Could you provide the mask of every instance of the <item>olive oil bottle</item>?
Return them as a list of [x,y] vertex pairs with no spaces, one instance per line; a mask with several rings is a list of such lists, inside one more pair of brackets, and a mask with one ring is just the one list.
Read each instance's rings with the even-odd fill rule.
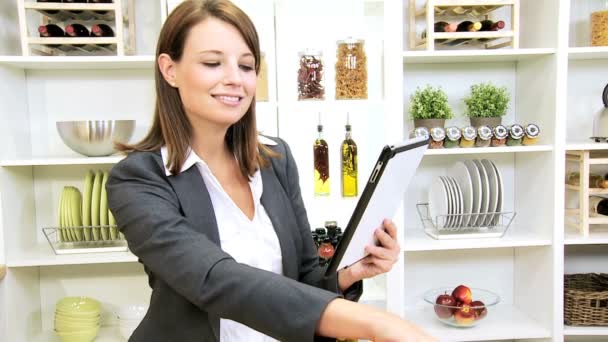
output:
[[323,136],[323,126],[320,121],[317,127],[318,137],[315,141],[313,146],[314,160],[314,190],[315,196],[326,196],[330,195],[329,163],[328,145]]
[[347,123],[345,126],[345,138],[341,145],[341,177],[342,197],[356,197],[358,194],[358,183],[357,146],[355,142],[352,138],[351,126],[347,116]]

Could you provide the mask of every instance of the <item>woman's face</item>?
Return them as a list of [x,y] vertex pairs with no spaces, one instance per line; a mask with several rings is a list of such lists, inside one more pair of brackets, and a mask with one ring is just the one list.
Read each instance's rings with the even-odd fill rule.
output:
[[213,18],[208,18],[192,28],[186,40],[182,57],[179,63],[175,63],[175,85],[178,89],[185,110],[192,124],[203,123],[211,124],[226,129],[241,119],[251,105],[256,87],[255,57],[236,28],[226,22]]

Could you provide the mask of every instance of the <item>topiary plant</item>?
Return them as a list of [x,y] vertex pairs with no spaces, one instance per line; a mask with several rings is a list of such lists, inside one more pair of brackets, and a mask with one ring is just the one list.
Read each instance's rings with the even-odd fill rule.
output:
[[463,100],[466,106],[465,116],[477,118],[484,118],[501,117],[506,114],[510,97],[506,87],[498,87],[490,83],[479,83],[481,84],[472,85],[470,95],[464,98]]
[[421,89],[418,87],[414,94],[409,97],[411,101],[409,110],[412,119],[449,119],[453,117],[452,111],[448,104],[447,96],[441,87],[435,88],[429,85]]

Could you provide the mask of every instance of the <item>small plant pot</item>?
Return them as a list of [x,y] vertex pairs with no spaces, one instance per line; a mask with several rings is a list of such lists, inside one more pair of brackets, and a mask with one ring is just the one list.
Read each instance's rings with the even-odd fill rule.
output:
[[493,128],[496,126],[500,125],[502,120],[501,121],[502,117],[470,117],[470,122],[471,126],[476,127],[478,127],[484,125],[491,127],[489,128]]
[[430,130],[431,128],[436,127],[444,127],[446,119],[414,119],[414,123],[415,127],[425,127]]

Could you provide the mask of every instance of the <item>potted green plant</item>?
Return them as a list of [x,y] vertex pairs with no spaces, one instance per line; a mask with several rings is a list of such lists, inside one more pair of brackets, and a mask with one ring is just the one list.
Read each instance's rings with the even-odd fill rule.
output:
[[499,87],[489,83],[479,83],[471,86],[470,96],[463,98],[466,108],[465,114],[470,118],[471,126],[477,127],[483,125],[494,127],[501,124],[501,119],[506,113],[510,99],[510,95],[506,87]]
[[429,130],[433,127],[444,127],[446,119],[449,119],[453,117],[452,111],[448,104],[447,94],[439,87],[435,88],[429,85],[428,85],[423,88],[418,87],[414,93],[410,97],[411,100],[409,110],[411,117],[414,121],[415,127],[427,127]]

